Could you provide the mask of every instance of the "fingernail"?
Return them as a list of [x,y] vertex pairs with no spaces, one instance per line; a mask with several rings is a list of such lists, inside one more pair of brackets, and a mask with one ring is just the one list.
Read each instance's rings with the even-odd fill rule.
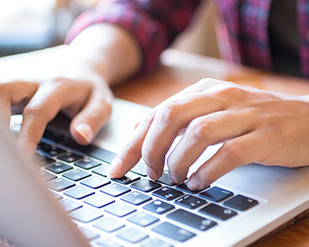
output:
[[195,175],[192,175],[189,179],[187,184],[191,191],[192,190],[199,190],[200,188],[199,182],[198,181]]
[[180,177],[178,177],[171,173],[169,173],[169,176],[172,181],[176,184],[178,184],[182,182],[179,178]]
[[93,135],[93,133],[91,127],[87,124],[83,123],[81,123],[77,125],[76,130],[88,143],[90,143],[92,139]]
[[123,164],[121,159],[120,158],[116,156],[112,161],[110,164],[108,174],[109,177],[115,178],[119,177],[119,171],[121,171],[122,164]]

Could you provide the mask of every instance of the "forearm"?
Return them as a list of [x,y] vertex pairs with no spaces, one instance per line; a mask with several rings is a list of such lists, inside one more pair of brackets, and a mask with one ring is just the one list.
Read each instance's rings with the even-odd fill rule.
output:
[[142,61],[140,49],[134,38],[125,30],[112,24],[100,23],[88,27],[75,37],[75,38],[68,46],[68,52],[67,56],[69,65],[64,68],[64,75],[75,76],[81,79],[85,76],[85,79],[104,79],[108,85],[112,85],[120,82],[135,74],[139,70]]

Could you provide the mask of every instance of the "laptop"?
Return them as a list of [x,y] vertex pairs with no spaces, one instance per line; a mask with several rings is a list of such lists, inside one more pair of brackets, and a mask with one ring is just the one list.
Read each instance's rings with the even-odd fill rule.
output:
[[[151,109],[134,103],[116,99],[114,103],[114,111],[108,125],[104,127],[92,144],[86,147],[78,146],[67,134],[67,123],[62,119],[54,121],[47,129],[38,147],[35,161],[31,162],[23,158],[23,154],[16,149],[14,140],[6,127],[1,122],[0,133],[0,152],[2,160],[0,178],[0,236],[6,239],[6,244],[10,246],[37,247],[54,247],[123,246],[127,247],[140,246],[146,247],[195,246],[245,246],[255,241],[309,208],[309,167],[297,168],[267,167],[256,164],[251,164],[240,167],[220,178],[203,191],[189,191],[186,184],[176,185],[170,182],[167,170],[158,181],[152,181],[147,178],[142,160],[125,177],[115,180],[105,177],[109,163],[134,132],[134,125]],[[207,149],[195,165],[212,156],[221,146],[212,146]],[[17,132],[20,125],[20,116],[12,117],[11,130]]]

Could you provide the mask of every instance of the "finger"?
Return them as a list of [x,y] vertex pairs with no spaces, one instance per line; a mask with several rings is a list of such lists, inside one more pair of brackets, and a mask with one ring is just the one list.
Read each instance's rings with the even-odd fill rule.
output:
[[263,154],[264,156],[264,147],[267,145],[261,145],[258,140],[259,136],[257,133],[253,132],[246,135],[225,142],[216,154],[197,169],[190,177],[188,182],[188,186],[193,190],[200,190],[207,187],[216,180],[227,173],[238,167],[242,165],[249,164],[264,159]]
[[19,81],[16,81],[12,82],[4,82],[0,83],[0,95],[3,117],[9,125],[11,113],[11,108],[16,108],[17,105],[23,105],[33,96],[36,91],[38,87],[38,84],[34,82]]
[[[123,176],[137,164],[141,158],[141,152],[143,143],[148,130],[153,120],[156,111],[151,111],[139,124],[135,131],[134,135],[130,141],[121,150],[113,160],[110,165],[109,176],[113,178],[118,178]],[[151,175],[151,169],[146,172]]]
[[102,127],[107,123],[111,115],[112,109],[111,110],[112,99],[112,95],[109,89],[102,86],[101,87],[94,89],[91,95],[82,109],[72,120],[70,125],[70,129],[71,133],[74,138],[79,144],[86,145],[90,143],[97,134]]
[[252,130],[253,126],[253,118],[251,116],[250,110],[237,111],[233,111],[221,111],[197,118],[192,121],[187,128],[182,138],[170,155],[167,160],[170,178],[176,183],[181,183],[186,179],[189,168],[195,163],[209,145],[213,145],[245,134]]
[[167,101],[158,107],[157,112],[146,136],[142,149],[142,156],[147,166],[154,171],[154,175],[153,179],[159,178],[162,174],[165,161],[165,157],[175,139],[187,126],[191,120],[202,115],[210,114],[215,111],[220,111],[223,109],[224,105],[223,101],[219,100],[209,100],[211,98],[202,93],[196,93],[194,94],[182,95],[177,98]]
[[48,122],[54,118],[60,110],[69,106],[69,105],[73,105],[79,109],[79,105],[83,103],[88,95],[86,86],[84,89],[82,85],[76,85],[73,87],[68,86],[67,81],[63,80],[60,78],[41,84],[36,93],[25,107],[23,113],[23,121],[20,132],[18,136],[18,143],[20,147],[26,149],[29,154],[33,154],[42,136]]

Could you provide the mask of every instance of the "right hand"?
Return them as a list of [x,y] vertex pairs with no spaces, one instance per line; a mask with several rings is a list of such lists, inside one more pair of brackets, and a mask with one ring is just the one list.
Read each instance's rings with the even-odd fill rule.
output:
[[27,151],[28,155],[32,155],[43,134],[47,124],[61,111],[72,119],[70,125],[70,131],[74,139],[81,145],[86,145],[90,143],[99,131],[107,122],[111,114],[111,105],[113,97],[111,92],[107,84],[103,79],[96,81],[79,80],[62,77],[56,77],[48,80],[36,81],[9,81],[0,83],[0,99],[3,107],[2,112],[8,124],[10,119],[11,114],[23,113],[23,120],[20,132],[17,139],[18,146],[23,150]]

